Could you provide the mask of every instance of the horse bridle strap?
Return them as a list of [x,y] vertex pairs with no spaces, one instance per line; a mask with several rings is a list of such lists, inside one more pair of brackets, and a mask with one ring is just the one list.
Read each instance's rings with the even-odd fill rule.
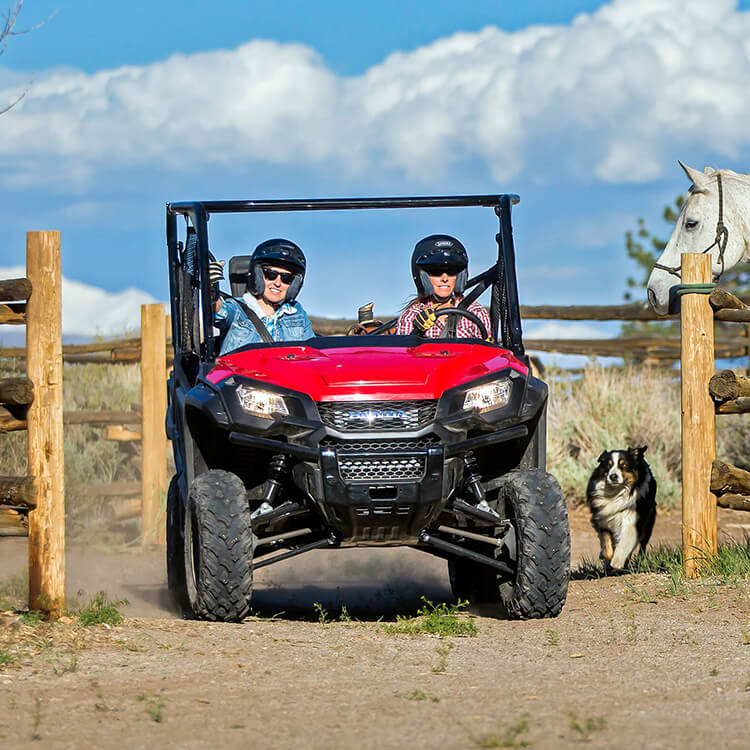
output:
[[[713,277],[715,281],[719,279],[724,272],[724,255],[728,240],[729,232],[723,221],[723,191],[721,174],[717,173],[718,195],[718,219],[716,227],[716,234],[713,243],[703,250],[701,254],[709,253],[716,246],[719,250],[718,261],[721,265],[721,270],[719,274]],[[660,269],[681,278],[681,264],[673,267],[664,265],[659,263],[654,263],[654,269]]]

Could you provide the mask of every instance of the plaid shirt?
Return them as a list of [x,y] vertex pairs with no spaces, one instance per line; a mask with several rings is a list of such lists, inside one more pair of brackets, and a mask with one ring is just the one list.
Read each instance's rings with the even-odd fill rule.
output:
[[[425,337],[432,338],[438,338],[441,334],[450,317],[457,317],[456,335],[459,338],[482,338],[481,333],[476,325],[465,317],[461,316],[450,316],[446,315],[439,317],[434,325],[425,332]],[[421,310],[434,308],[432,301],[426,303],[417,301],[408,307],[400,316],[396,325],[395,335],[411,335],[415,317]],[[491,335],[491,325],[489,316],[485,308],[475,301],[468,308],[468,312],[474,313],[484,324],[489,335]],[[456,303],[460,302],[460,297]]]

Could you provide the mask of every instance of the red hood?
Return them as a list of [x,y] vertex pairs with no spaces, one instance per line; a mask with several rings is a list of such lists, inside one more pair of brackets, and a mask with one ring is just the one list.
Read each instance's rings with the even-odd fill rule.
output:
[[309,345],[289,345],[244,351],[218,358],[215,368],[207,375],[210,381],[216,383],[232,375],[249,377],[308,394],[315,401],[437,399],[448,389],[510,366],[526,376],[528,368],[508,351],[477,344],[453,344],[436,342],[423,344],[416,347],[375,347],[361,346],[318,349]]

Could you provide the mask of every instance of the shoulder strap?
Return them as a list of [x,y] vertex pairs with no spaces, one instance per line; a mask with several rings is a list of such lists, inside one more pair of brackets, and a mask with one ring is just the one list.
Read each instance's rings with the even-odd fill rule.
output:
[[264,343],[273,343],[274,340],[266,327],[260,318],[242,299],[236,297],[234,298],[256,329]]

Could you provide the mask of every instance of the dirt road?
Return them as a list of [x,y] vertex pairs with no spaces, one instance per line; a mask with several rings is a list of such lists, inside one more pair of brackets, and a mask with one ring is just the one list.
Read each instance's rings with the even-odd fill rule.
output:
[[[444,564],[416,552],[370,551],[310,554],[303,563],[259,571],[254,617],[236,626],[181,621],[166,613],[163,566],[160,553],[98,554],[73,549],[69,561],[70,584],[129,598],[124,625],[83,628],[70,624],[28,626],[6,617],[0,635],[0,650],[13,658],[0,672],[0,741],[3,747],[46,747],[117,746],[128,747],[373,748],[574,747],[587,740],[593,748],[749,747],[750,726],[750,585],[675,584],[665,576],[631,576],[571,583],[567,606],[555,621],[507,622],[475,613],[476,638],[389,635],[383,623],[416,610],[422,594],[435,601],[451,601]],[[574,561],[595,553],[596,541],[583,516],[573,514]],[[22,566],[22,540],[0,540],[5,572],[13,559]],[[343,604],[353,619],[320,624],[313,605],[317,603],[335,617]],[[657,540],[679,536],[679,522],[664,517],[657,528]],[[721,516],[725,530],[735,534],[745,522],[739,513]]]

